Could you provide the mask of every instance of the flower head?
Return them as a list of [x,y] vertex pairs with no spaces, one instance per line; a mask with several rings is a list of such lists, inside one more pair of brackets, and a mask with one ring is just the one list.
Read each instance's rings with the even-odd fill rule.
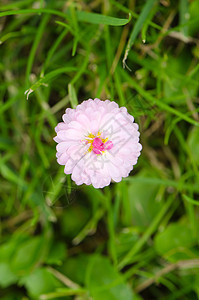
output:
[[127,111],[126,107],[119,107],[116,102],[107,100],[103,101],[97,99],[84,101],[74,109],[67,108],[63,117],[63,121],[56,126],[55,130],[58,135],[53,139],[58,143],[57,148],[57,160],[60,165],[65,165],[64,173],[68,174],[72,174],[72,178],[78,186],[84,183],[88,185],[92,184],[96,188],[102,188],[110,184],[111,180],[118,182],[122,181],[122,177],[127,177],[137,162],[142,147],[139,141],[139,136],[138,125],[134,122],[134,118]]

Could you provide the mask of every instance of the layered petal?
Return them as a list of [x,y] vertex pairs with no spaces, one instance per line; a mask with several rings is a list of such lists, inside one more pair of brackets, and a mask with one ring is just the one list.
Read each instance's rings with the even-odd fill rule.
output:
[[111,181],[120,182],[123,177],[127,177],[137,162],[142,147],[139,141],[140,134],[138,130],[138,125],[134,122],[134,118],[127,111],[126,107],[119,107],[116,102],[108,100],[102,101],[96,98],[94,100],[90,99],[84,101],[76,107],[76,109],[67,108],[63,117],[63,121],[56,126],[55,130],[57,134],[54,140],[58,143],[56,149],[57,162],[61,165],[65,165],[64,172],[71,175],[72,180],[78,185],[84,184],[88,185],[92,184],[96,188],[102,188],[110,184]]

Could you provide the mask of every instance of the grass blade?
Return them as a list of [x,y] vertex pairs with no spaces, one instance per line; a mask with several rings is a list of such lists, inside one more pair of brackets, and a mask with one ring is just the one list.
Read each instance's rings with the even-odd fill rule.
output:
[[184,194],[183,193],[183,198],[187,201],[194,205],[195,205],[199,206],[199,201],[194,200],[186,195]]
[[49,16],[47,15],[45,15],[40,24],[36,35],[31,49],[30,54],[28,58],[27,66],[26,71],[26,84],[28,87],[29,82],[29,78],[33,64],[37,49],[43,33],[48,22],[49,18]]
[[76,69],[75,67],[63,67],[65,68],[60,68],[47,74],[42,78],[40,79],[35,83],[27,90],[26,89],[25,93],[27,96],[27,100],[29,95],[29,94],[33,92],[39,87],[42,85],[44,85],[52,79],[60,74],[67,73],[73,71],[77,70]]
[[108,16],[100,14],[87,12],[83,11],[78,11],[76,12],[78,20],[78,21],[89,22],[87,23],[97,24],[101,24],[115,26],[121,26],[125,25],[129,22],[131,18],[131,14],[129,14],[129,18],[127,19],[122,19]]
[[162,100],[157,99],[154,97],[148,92],[143,89],[140,85],[136,83],[136,81],[131,78],[125,71],[123,71],[123,75],[124,77],[138,93],[154,105],[156,105],[163,110],[175,115],[179,117],[189,123],[196,126],[199,126],[199,122],[191,118],[185,114],[161,101]]
[[123,67],[127,66],[126,65],[126,62],[128,55],[130,49],[135,41],[135,40],[143,25],[154,4],[157,1],[155,0],[148,0],[145,5],[139,17],[136,22],[134,27],[132,31],[126,48],[125,53],[123,60]]
[[69,99],[71,104],[72,108],[77,108],[75,107],[79,104],[78,103],[76,92],[73,85],[70,83],[68,86]]
[[160,211],[154,219],[150,226],[148,228],[143,235],[134,246],[126,255],[123,259],[118,265],[119,269],[121,269],[129,263],[130,263],[131,259],[143,246],[147,241],[148,239],[156,229],[159,223],[165,214],[172,203],[174,198],[170,197],[167,202],[163,205],[161,210]]
[[[131,16],[131,14],[129,14],[129,18],[127,19],[122,19],[114,17],[104,15],[100,14],[87,12],[82,11],[78,11],[76,12],[78,21],[82,22],[86,22],[94,24],[101,24],[115,26],[123,26],[130,22]],[[29,14],[39,14],[43,13],[56,15],[65,18],[71,17],[69,10],[65,13],[56,10],[50,9],[45,9],[41,8],[39,9],[31,9],[13,10],[0,13],[0,17],[12,15]]]
[[[180,11],[179,9],[180,15],[180,25],[182,25],[188,21],[189,17],[189,7],[188,7],[189,5],[188,0],[180,0]],[[181,29],[182,34],[187,37],[188,35],[188,26],[183,26]]]

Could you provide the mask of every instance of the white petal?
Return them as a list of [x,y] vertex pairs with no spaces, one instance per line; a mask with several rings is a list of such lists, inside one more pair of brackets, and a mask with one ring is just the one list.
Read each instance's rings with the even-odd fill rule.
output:
[[75,129],[69,129],[67,130],[62,130],[57,133],[58,138],[59,138],[64,141],[69,139],[74,140],[80,140],[84,138],[83,134],[77,130]]
[[63,152],[57,160],[60,165],[65,165],[67,161],[69,158],[68,154],[64,152],[64,154]]
[[76,144],[76,142],[74,141],[63,141],[65,142],[60,142],[56,147],[56,149],[57,151],[62,153],[66,151],[69,147]]

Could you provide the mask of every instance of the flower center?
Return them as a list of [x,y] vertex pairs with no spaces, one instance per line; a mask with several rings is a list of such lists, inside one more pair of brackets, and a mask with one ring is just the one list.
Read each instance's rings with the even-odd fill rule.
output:
[[91,144],[90,145],[88,149],[88,153],[89,152],[93,151],[95,154],[100,154],[102,155],[106,150],[110,150],[113,146],[113,145],[112,141],[109,141],[108,138],[104,139],[101,138],[101,133],[99,132],[98,131],[97,136],[93,135],[92,133],[87,136],[86,141],[87,144]]

